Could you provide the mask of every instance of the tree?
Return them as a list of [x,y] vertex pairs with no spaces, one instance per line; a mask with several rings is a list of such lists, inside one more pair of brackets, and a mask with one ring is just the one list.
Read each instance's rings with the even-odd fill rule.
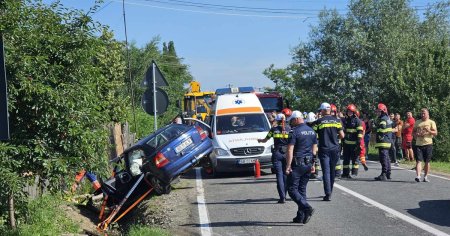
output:
[[[19,202],[24,200],[22,190],[26,183],[38,176],[42,183],[48,183],[48,191],[58,191],[65,186],[63,179],[72,179],[75,171],[82,169],[106,171],[103,167],[107,166],[108,136],[104,127],[108,122],[124,120],[125,100],[120,92],[124,85],[124,61],[122,57],[123,45],[113,39],[113,35],[107,28],[92,21],[89,15],[80,11],[64,9],[58,2],[48,6],[40,2],[7,0],[3,2],[4,10],[0,17],[0,30],[4,32],[11,132],[11,140],[0,144],[0,177],[2,181],[1,188],[16,197]],[[3,190],[0,196],[1,219],[5,212],[5,198]]]
[[324,10],[319,15],[319,24],[311,28],[308,42],[301,43],[293,51],[293,63],[282,71],[274,71],[271,66],[265,74],[276,83],[280,81],[280,77],[285,77],[281,81],[289,81],[279,88],[289,94],[293,90],[300,95],[302,107],[306,102],[308,107],[319,100],[331,102],[343,107],[349,103],[356,103],[363,111],[373,111],[379,101],[387,104],[390,112],[399,112],[404,114],[407,110],[418,112],[421,107],[428,107],[440,130],[437,140],[435,156],[443,160],[449,160],[450,155],[449,151],[450,143],[448,120],[450,116],[449,95],[450,53],[449,12],[450,0],[429,6],[422,20],[406,0],[395,1],[383,0],[355,0],[350,2],[348,14],[341,16],[334,10]]

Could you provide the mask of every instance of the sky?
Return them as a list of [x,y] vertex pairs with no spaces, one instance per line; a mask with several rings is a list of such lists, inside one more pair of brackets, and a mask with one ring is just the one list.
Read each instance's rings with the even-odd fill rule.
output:
[[[319,11],[325,9],[337,9],[340,14],[346,14],[349,1],[344,0],[191,0],[125,0],[125,14],[128,42],[134,42],[139,47],[143,47],[155,37],[160,37],[162,46],[162,42],[173,41],[179,57],[183,58],[183,63],[189,66],[189,70],[196,81],[200,82],[202,91],[215,91],[215,89],[231,86],[252,86],[258,89],[265,87],[274,87],[273,83],[263,75],[263,71],[272,64],[277,68],[283,68],[292,62],[291,50],[302,42],[307,42],[311,25],[317,25]],[[92,15],[93,19],[104,25],[108,25],[118,40],[125,40],[123,0],[104,0],[97,12]],[[94,5],[95,0],[60,0],[61,4],[66,7],[85,10]],[[412,0],[411,5],[417,7],[422,7],[437,0]],[[57,0],[44,0],[46,4]]]

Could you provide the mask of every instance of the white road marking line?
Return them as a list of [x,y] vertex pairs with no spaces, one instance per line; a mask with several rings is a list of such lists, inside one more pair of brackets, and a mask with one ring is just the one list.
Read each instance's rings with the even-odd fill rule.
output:
[[[407,171],[415,173],[417,171],[408,169],[405,168],[392,166],[391,168],[394,169],[398,169],[407,170]],[[432,176],[438,178],[448,180],[450,180],[450,178],[448,178],[441,176],[432,174],[428,174],[428,176]],[[374,163],[378,163],[380,162],[372,161],[367,161],[370,162]],[[415,177],[415,176],[416,175],[412,176]]]
[[211,236],[212,234],[212,229],[210,228],[207,208],[204,195],[204,190],[202,182],[201,172],[201,168],[195,168],[196,172],[196,182],[197,200],[199,215],[200,227],[202,236]]
[[334,186],[335,187],[356,197],[390,214],[403,220],[408,223],[409,223],[413,225],[434,235],[441,236],[448,236],[450,235],[446,233],[432,227],[420,221],[408,216],[401,213],[395,210],[375,201],[358,193],[351,190],[340,185],[335,183]]

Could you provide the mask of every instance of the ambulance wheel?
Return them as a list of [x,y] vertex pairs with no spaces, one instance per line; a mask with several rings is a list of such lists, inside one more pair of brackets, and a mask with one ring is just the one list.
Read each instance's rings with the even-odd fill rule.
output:
[[221,177],[222,173],[218,171],[217,170],[216,168],[212,167],[212,175],[214,178],[218,178]]

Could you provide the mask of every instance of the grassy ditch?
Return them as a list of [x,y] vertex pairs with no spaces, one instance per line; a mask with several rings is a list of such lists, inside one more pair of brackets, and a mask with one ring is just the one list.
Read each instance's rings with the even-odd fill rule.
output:
[[[446,175],[450,175],[450,162],[446,162],[436,161],[431,160],[431,173],[434,173]],[[378,155],[378,150],[371,145],[369,147],[369,160],[373,161],[377,161],[379,160]],[[400,166],[404,168],[411,168],[415,167],[416,163],[415,161],[407,161],[403,159],[404,160],[399,160]]]
[[22,236],[43,235],[56,235],[82,233],[79,226],[69,218],[67,218],[63,208],[62,207],[62,201],[59,197],[48,195],[43,196],[29,202],[27,206],[27,213],[25,219],[18,219],[18,226],[16,230],[6,230],[0,234],[3,235],[18,235]]

